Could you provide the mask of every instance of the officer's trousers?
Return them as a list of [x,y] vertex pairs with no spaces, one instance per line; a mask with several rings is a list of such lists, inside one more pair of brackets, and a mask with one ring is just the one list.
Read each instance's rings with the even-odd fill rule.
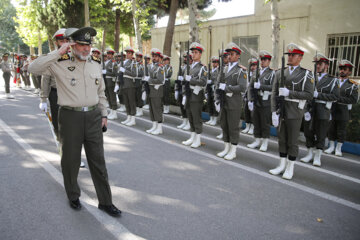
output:
[[252,123],[251,112],[248,107],[248,101],[246,100],[244,100],[244,119],[246,123]]
[[218,116],[218,113],[215,108],[214,93],[213,88],[212,90],[213,85],[207,85],[206,90],[207,88],[207,97],[208,95],[207,102],[209,114],[211,116]]
[[129,88],[121,89],[122,95],[123,93],[123,98],[126,109],[127,115],[135,116],[136,112],[135,87],[131,87]]
[[80,189],[77,180],[81,159],[81,155],[82,145],[84,145],[87,160],[90,172],[96,191],[99,203],[105,205],[111,205],[112,201],[111,190],[108,181],[108,176],[104,157],[103,136],[101,124],[102,122],[101,111],[97,109],[87,112],[81,112],[60,108],[59,113],[59,118],[60,136],[62,144],[61,169],[63,174],[64,184],[67,196],[72,201],[78,199],[80,196]]
[[183,95],[179,92],[178,99],[178,103],[180,107],[181,112],[181,116],[184,118],[185,118],[189,117],[187,115],[185,106],[182,104]]
[[106,87],[105,92],[106,90],[107,94],[109,105],[112,110],[116,110],[117,108],[116,93],[114,91],[115,86],[115,82],[111,79],[113,78],[106,78],[105,83]]
[[329,140],[334,141],[341,142],[339,143],[344,143],[344,142],[346,138],[346,128],[348,121],[338,120],[331,120],[329,129],[328,134]]
[[4,71],[3,76],[5,83],[5,91],[6,93],[10,93],[10,80],[11,74],[9,72],[5,72]]
[[297,156],[298,156],[298,150],[299,148],[298,143],[298,139],[300,131],[302,120],[303,119],[284,119],[286,120],[281,120],[281,127],[279,132],[278,130],[278,140],[279,150],[281,157],[289,156],[289,160],[291,160],[295,161]]
[[163,119],[163,108],[162,97],[148,97],[149,101],[150,117],[151,121],[155,121],[159,123],[162,123]]
[[135,95],[136,107],[142,108],[143,107],[142,92],[142,86],[141,79],[135,79]]
[[271,110],[270,106],[268,107],[260,107],[254,106],[254,109],[252,114],[252,118],[254,126],[254,134],[255,138],[269,138],[270,136],[271,115]]
[[241,116],[241,108],[232,110],[230,110],[226,108],[222,108],[220,116],[220,124],[222,129],[223,135],[223,141],[228,143],[232,143],[233,145],[237,145],[239,140],[239,133],[240,129],[239,124]]
[[50,105],[50,109],[52,118],[52,122],[56,136],[58,137],[59,136],[58,117],[59,106],[57,102],[58,98],[57,93],[57,89],[55,88],[51,88],[48,99],[49,99]]

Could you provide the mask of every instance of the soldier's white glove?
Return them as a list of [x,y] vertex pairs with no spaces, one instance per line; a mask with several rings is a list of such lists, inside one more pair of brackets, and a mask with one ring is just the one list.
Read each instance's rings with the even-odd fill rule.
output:
[[220,83],[219,85],[219,89],[224,90],[225,90],[226,86],[226,84],[224,83]]
[[115,93],[118,92],[119,88],[120,88],[118,84],[116,84],[114,90]]
[[215,103],[215,108],[217,112],[220,112],[221,108],[220,110],[220,104],[217,100]]
[[272,123],[274,127],[278,127],[279,123],[279,116],[280,115],[276,114],[276,112],[272,112]]
[[47,103],[45,102],[41,102],[39,105],[40,110],[45,111],[43,112],[47,112]]
[[147,92],[143,91],[142,96],[142,100],[145,101],[146,99],[146,93]]
[[186,75],[185,78],[186,81],[190,81],[191,80],[191,76],[190,75]]
[[174,97],[175,95],[175,100],[178,100],[179,92],[180,91],[175,91]]
[[119,69],[120,72],[124,73],[125,72],[125,68],[121,67]]
[[205,99],[208,99],[208,95],[209,94],[205,93]]
[[261,85],[259,81],[258,82],[254,82],[254,88],[256,89],[260,89],[260,85]]
[[146,76],[142,79],[147,82],[148,82],[150,78],[149,76]]
[[186,96],[183,96],[182,101],[182,105],[185,106],[186,102]]
[[308,112],[307,111],[304,115],[305,122],[306,121],[310,121],[311,119],[311,114]]
[[185,80],[184,79],[183,76],[178,76],[178,80],[181,81]]
[[318,97],[318,93],[316,89],[314,92],[314,98],[317,98]]
[[105,73],[107,72],[105,68],[103,71],[102,69],[102,74],[107,74]]
[[212,82],[212,80],[207,80],[207,84],[211,84]]
[[289,96],[289,90],[288,89],[284,87],[285,88],[279,88],[279,96],[284,96],[285,97]]
[[248,107],[250,111],[253,111],[254,107],[254,105],[252,101],[249,101],[248,103]]

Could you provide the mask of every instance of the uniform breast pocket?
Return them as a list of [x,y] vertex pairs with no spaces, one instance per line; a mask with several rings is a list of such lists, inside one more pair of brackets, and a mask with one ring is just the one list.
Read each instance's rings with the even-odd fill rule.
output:
[[66,78],[66,86],[70,86],[74,87],[78,85],[79,83],[75,76],[67,75]]
[[90,74],[90,81],[89,83],[90,87],[97,88],[98,88],[101,83],[102,77],[100,74]]

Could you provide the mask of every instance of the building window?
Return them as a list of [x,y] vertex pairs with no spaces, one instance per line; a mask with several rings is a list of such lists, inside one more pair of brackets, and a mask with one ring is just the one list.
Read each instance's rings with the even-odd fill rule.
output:
[[360,76],[360,58],[359,60],[360,52],[360,33],[353,33],[349,34],[334,34],[328,35],[327,40],[327,54],[330,59],[334,59],[330,63],[329,69],[329,73],[334,76],[338,76],[338,60],[346,59],[353,63],[355,67],[352,72],[352,77],[359,78]]
[[249,36],[245,37],[233,37],[233,42],[239,46],[244,52],[241,53],[240,60],[240,64],[247,67],[248,63],[248,61],[251,57],[255,57],[256,56],[258,52],[258,48],[259,44],[258,45],[259,40],[259,36]]

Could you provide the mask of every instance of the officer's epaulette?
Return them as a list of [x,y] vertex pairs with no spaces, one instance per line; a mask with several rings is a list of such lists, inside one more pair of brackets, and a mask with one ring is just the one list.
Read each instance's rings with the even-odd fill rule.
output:
[[60,59],[58,59],[58,62],[66,60],[70,60],[70,57],[68,53],[64,53],[66,54],[62,55]]
[[360,85],[360,81],[358,80],[353,79],[349,79],[349,82],[356,85]]
[[93,56],[90,58],[94,61],[99,62],[97,63],[101,64],[101,62],[100,58],[98,58],[94,56]]

